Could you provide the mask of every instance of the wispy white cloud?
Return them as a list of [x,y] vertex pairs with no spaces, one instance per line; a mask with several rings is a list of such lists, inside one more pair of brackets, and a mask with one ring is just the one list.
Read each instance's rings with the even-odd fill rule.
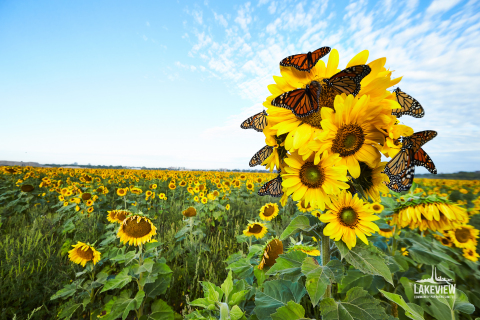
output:
[[238,14],[236,18],[235,17],[235,22],[238,23],[243,30],[246,31],[248,30],[248,26],[252,21],[252,17],[253,9],[250,2],[248,2],[241,6],[237,13]]
[[150,25],[149,21],[146,21],[146,26],[149,27]]

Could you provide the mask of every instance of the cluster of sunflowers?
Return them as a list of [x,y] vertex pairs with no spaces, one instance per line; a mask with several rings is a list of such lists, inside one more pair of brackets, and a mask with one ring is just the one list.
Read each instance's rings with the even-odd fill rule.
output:
[[[387,163],[381,161],[381,154],[392,158],[403,147],[398,138],[412,136],[413,128],[400,124],[393,112],[401,107],[396,93],[386,90],[400,82],[401,78],[391,79],[392,71],[385,68],[386,58],[380,58],[367,63],[369,53],[366,49],[351,59],[343,71],[337,69],[340,57],[334,48],[330,53],[327,65],[320,59],[309,71],[297,70],[297,66],[280,66],[281,77],[273,76],[275,83],[267,86],[271,94],[263,104],[267,110],[248,119],[242,124],[242,128],[261,127],[259,118],[265,117],[263,131],[266,145],[252,158],[251,163],[265,165],[271,172],[275,168],[279,172],[277,178],[266,183],[260,190],[259,195],[283,196],[280,201],[284,206],[288,197],[324,212],[318,218],[327,224],[323,233],[336,240],[342,239],[349,248],[355,246],[357,235],[363,242],[368,243],[366,236],[379,230],[374,221],[378,219],[367,201],[368,197],[379,203],[381,193],[388,193],[389,176],[382,173]],[[306,114],[300,115],[298,109],[288,107],[288,95],[299,87],[309,91],[314,84],[321,87],[317,100],[318,110],[313,109]],[[350,76],[350,82],[358,81],[356,95],[328,90],[333,78],[340,79],[349,77],[348,72],[360,67],[370,72]]]

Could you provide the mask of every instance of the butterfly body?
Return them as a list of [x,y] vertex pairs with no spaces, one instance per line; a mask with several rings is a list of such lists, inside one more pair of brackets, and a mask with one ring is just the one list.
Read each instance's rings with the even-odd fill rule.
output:
[[409,190],[413,182],[415,170],[415,166],[423,166],[429,170],[432,173],[436,174],[437,171],[433,162],[426,152],[421,147],[427,142],[434,138],[437,134],[435,131],[423,131],[412,134],[412,136],[406,137],[402,140],[402,147],[398,153],[387,163],[383,172],[389,176],[390,182],[387,186],[392,190],[397,192]]
[[347,68],[332,76],[331,78],[322,80],[330,87],[333,87],[337,91],[337,95],[338,94],[344,93],[348,95],[351,94],[355,96],[360,92],[361,87],[360,83],[362,79],[370,73],[371,69],[368,65],[358,65]]
[[329,53],[331,49],[328,47],[323,47],[311,52],[304,54],[297,54],[289,56],[285,58],[280,61],[280,66],[287,66],[285,67],[291,66],[300,71],[310,71],[320,59]]
[[279,173],[278,176],[264,184],[259,190],[258,193],[260,196],[269,195],[275,197],[280,197],[283,195],[282,186],[282,179]]
[[248,129],[252,128],[258,132],[263,132],[263,130],[267,125],[267,118],[266,118],[268,114],[264,111],[261,112],[256,114],[250,117],[243,122],[240,127],[243,129]]
[[422,118],[425,114],[424,110],[420,103],[415,99],[401,90],[398,86],[394,91],[396,95],[397,102],[400,104],[401,108],[392,110],[392,114],[399,118],[403,115],[408,115],[412,116],[416,118]]

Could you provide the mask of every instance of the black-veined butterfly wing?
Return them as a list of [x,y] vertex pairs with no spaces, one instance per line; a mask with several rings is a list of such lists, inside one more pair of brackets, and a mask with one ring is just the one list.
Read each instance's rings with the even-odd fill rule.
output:
[[329,53],[331,49],[328,47],[323,47],[318,49],[313,52],[309,52],[305,54],[297,54],[289,56],[281,60],[280,63],[281,66],[292,66],[298,70],[303,71],[310,71],[313,66],[323,57]]
[[249,166],[252,167],[258,165],[259,165],[267,158],[271,155],[273,151],[273,147],[271,146],[266,145],[257,152],[251,159],[249,163]]
[[414,133],[412,136],[406,137],[403,143],[404,144],[406,148],[410,148],[412,149],[414,154],[427,142],[431,140],[435,137],[437,136],[437,132],[432,130],[426,130],[428,131],[423,131]]
[[316,81],[312,81],[305,89],[297,89],[290,91],[286,92],[272,100],[272,105],[275,106],[285,108],[290,110],[298,117],[302,118],[307,116],[317,111],[319,107],[318,104],[318,99],[321,93],[321,87],[320,83]]
[[406,191],[409,190],[413,182],[414,173],[413,154],[412,149],[402,148],[387,164],[383,172],[389,177],[390,181],[387,185],[388,188],[396,192]]
[[403,115],[409,115],[418,118],[424,117],[425,113],[423,108],[418,101],[397,87],[394,91],[396,95],[397,102],[400,104],[401,108],[392,110],[392,114],[399,118]]
[[263,132],[263,130],[267,125],[267,116],[268,114],[264,111],[261,112],[256,114],[250,117],[243,122],[240,127],[243,129],[247,129],[252,128],[257,131],[259,132]]
[[351,94],[355,96],[358,94],[361,88],[361,80],[370,73],[371,69],[368,65],[357,65],[345,69],[334,75],[329,79],[323,79],[326,84],[336,90],[338,94],[344,93],[348,95]]
[[415,153],[413,163],[416,166],[422,166],[426,168],[429,172],[433,174],[437,174],[437,170],[432,160],[428,154],[421,148]]
[[277,177],[271,180],[266,183],[259,189],[258,194],[259,195],[261,196],[268,195],[275,197],[280,197],[283,195],[282,186],[282,179],[280,175],[280,173]]

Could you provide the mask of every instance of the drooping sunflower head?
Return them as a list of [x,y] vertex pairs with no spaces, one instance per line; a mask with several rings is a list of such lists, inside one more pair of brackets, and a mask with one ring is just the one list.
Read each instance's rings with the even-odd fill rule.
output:
[[357,197],[357,195],[353,196],[344,189],[338,196],[333,198],[328,211],[320,216],[320,220],[328,225],[324,229],[324,235],[328,236],[336,241],[341,239],[350,249],[356,245],[356,239],[357,235],[365,244],[369,244],[366,236],[371,236],[374,232],[379,231],[379,228],[373,221],[380,219],[379,217],[374,215],[373,211],[367,203]]
[[268,230],[266,225],[260,222],[252,222],[254,223],[249,223],[246,229],[242,231],[245,236],[254,236],[258,239],[264,237]]
[[443,236],[443,237],[438,235],[434,235],[434,238],[440,242],[443,245],[448,247],[452,247],[453,245],[453,243],[451,237],[447,235],[448,236]]
[[274,238],[268,242],[264,248],[260,263],[258,266],[258,269],[263,270],[264,267],[270,267],[274,265],[279,255],[283,253],[283,243],[278,239]]
[[150,240],[152,236],[156,234],[156,228],[151,221],[151,220],[146,217],[139,215],[134,214],[134,215],[127,217],[120,226],[117,235],[122,243],[129,243],[127,244],[132,245],[138,246],[145,243]]
[[83,268],[88,261],[92,261],[94,265],[100,260],[100,253],[92,246],[78,241],[76,245],[72,245],[73,249],[68,252],[70,261],[71,261],[77,264],[81,264]]
[[312,204],[306,204],[304,200],[297,202],[297,207],[299,211],[304,213],[307,212],[312,211],[314,208],[310,205]]
[[262,220],[270,221],[278,215],[279,211],[278,205],[275,203],[268,203],[261,207],[259,215]]
[[190,207],[188,208],[181,213],[186,217],[192,217],[196,216],[197,212],[195,208],[194,207]]
[[380,228],[378,232],[380,235],[388,239],[389,238],[391,238],[393,236],[395,228],[392,229]]
[[125,220],[128,215],[132,214],[130,211],[126,210],[114,210],[110,211],[107,211],[108,215],[107,216],[107,220],[112,223],[117,222],[117,223],[121,223]]

